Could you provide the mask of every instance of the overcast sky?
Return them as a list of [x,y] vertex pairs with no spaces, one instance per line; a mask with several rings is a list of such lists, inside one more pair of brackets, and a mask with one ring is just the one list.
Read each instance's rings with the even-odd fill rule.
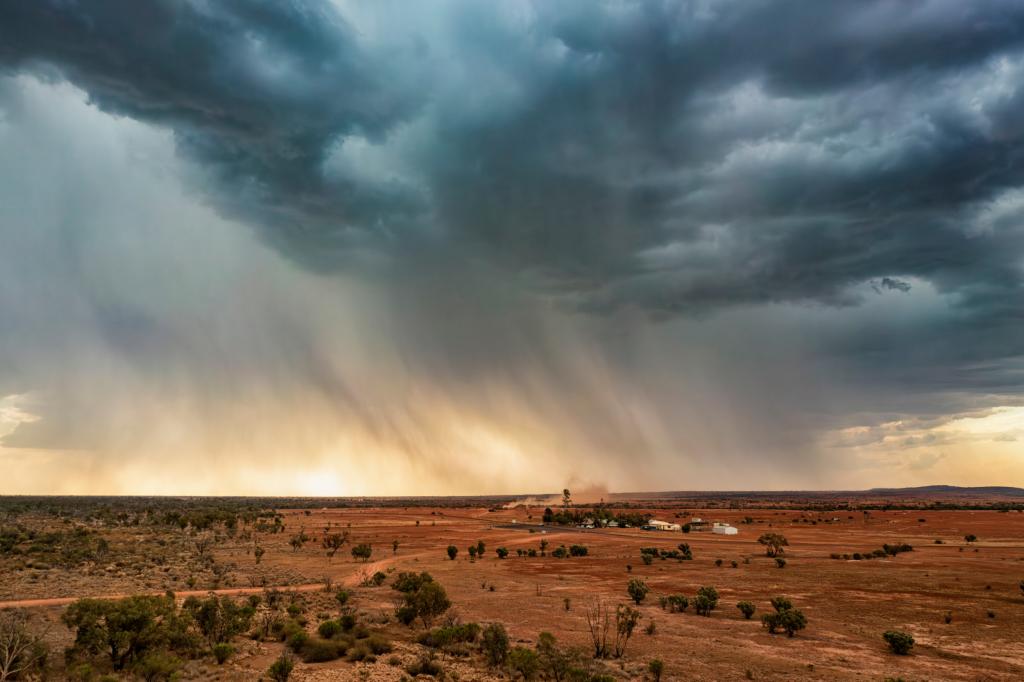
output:
[[37,0],[0,4],[0,471],[0,493],[418,494],[536,492],[594,485],[614,490],[832,488],[932,484],[1024,484],[1024,3],[1016,1],[422,2],[295,0]]

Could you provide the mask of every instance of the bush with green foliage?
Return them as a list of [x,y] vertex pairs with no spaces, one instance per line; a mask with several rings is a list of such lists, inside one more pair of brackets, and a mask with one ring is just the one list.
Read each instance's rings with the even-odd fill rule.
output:
[[644,600],[649,592],[649,588],[644,580],[639,578],[632,578],[627,585],[627,591],[631,599],[638,605]]
[[248,630],[256,609],[247,602],[241,604],[227,596],[218,597],[212,595],[206,599],[201,600],[194,596],[187,597],[182,607],[192,618],[210,645],[228,642],[234,637]]
[[366,561],[372,556],[372,545],[365,543],[361,543],[351,548],[351,553],[354,559]]
[[342,633],[342,626],[337,620],[328,620],[321,623],[318,627],[318,634],[325,639],[330,639]]
[[269,678],[274,682],[287,682],[294,668],[295,663],[293,658],[286,652],[273,662],[268,671]]
[[540,670],[540,658],[536,652],[526,647],[516,646],[509,651],[508,656],[508,666],[512,674],[513,679],[520,675],[523,680],[531,681],[536,678]]
[[[202,641],[194,632],[192,618],[186,610],[178,611],[173,596],[169,594],[165,596],[134,596],[117,600],[81,599],[69,606],[62,616],[62,621],[70,628],[75,630],[75,640],[67,652],[69,662],[88,662],[97,657],[104,657],[115,671],[141,666],[146,655],[173,652],[192,658],[197,657],[202,649]],[[156,657],[149,664],[156,666]]]
[[396,618],[405,625],[411,625],[415,619],[419,618],[425,628],[429,628],[434,619],[445,612],[450,607],[451,603],[443,586],[435,582],[429,574],[425,572],[421,574],[402,572],[391,586],[404,594],[403,601],[396,607]]
[[669,595],[666,599],[669,612],[678,612],[680,613],[685,612],[689,605],[689,599],[683,595]]
[[507,548],[503,547],[499,547],[495,550],[499,559],[505,559],[508,555],[509,552]]
[[767,556],[772,557],[785,552],[784,547],[789,545],[788,541],[783,535],[776,533],[764,533],[758,539],[758,543],[766,547],[766,552]]
[[424,633],[416,640],[421,644],[434,648],[444,648],[456,644],[471,644],[476,642],[480,635],[481,627],[476,623],[466,623],[440,627]]
[[222,642],[214,645],[212,651],[214,657],[218,664],[222,664],[226,662],[235,651],[233,646],[227,643]]
[[541,632],[538,637],[538,641],[536,647],[541,667],[549,677],[558,682],[566,679],[572,668],[572,657],[561,650],[558,646],[555,636],[549,632]]
[[498,623],[492,623],[485,627],[482,632],[481,641],[481,648],[488,664],[493,667],[497,667],[505,665],[509,654],[509,638],[507,632],[502,624]]
[[901,631],[885,631],[882,636],[893,652],[898,655],[908,655],[915,642],[913,636],[908,633]]
[[694,607],[697,615],[710,616],[712,610],[717,607],[719,596],[717,591],[714,587],[707,586],[699,588],[694,601]]
[[752,602],[744,600],[737,603],[737,607],[741,612],[745,618],[749,620],[756,611],[756,607]]
[[[447,554],[450,560],[455,560],[457,556],[458,552],[458,548],[454,545],[449,545],[447,548]],[[475,551],[471,553],[475,555]]]
[[770,600],[775,612],[762,615],[762,624],[771,634],[775,634],[780,629],[785,632],[789,637],[793,637],[796,632],[805,628],[807,624],[807,620],[803,613],[792,606],[792,602],[784,597],[777,597]]
[[664,673],[664,662],[659,659],[652,659],[648,664],[648,670],[654,682],[660,682],[661,679]]

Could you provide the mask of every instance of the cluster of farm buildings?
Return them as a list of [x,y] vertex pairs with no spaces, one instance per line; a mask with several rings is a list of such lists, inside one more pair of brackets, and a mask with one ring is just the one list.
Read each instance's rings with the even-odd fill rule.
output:
[[[699,517],[693,517],[687,524],[687,532],[705,532],[709,531],[716,534],[729,535],[738,535],[738,529],[728,523],[706,521]],[[682,524],[663,521],[655,519],[651,519],[641,526],[642,530],[680,532],[684,530]],[[598,524],[602,527],[628,527],[628,524],[620,524],[617,520],[601,521],[596,522],[591,519],[587,519],[579,526],[583,528],[595,528]]]

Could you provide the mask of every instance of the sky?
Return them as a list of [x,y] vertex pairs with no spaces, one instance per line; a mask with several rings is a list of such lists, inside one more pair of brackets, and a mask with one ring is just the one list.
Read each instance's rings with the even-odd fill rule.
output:
[[526,493],[589,487],[618,491],[728,489],[846,489],[937,484],[1024,486],[1024,2],[987,0],[777,2],[757,0],[615,2],[235,0],[36,0],[0,4],[0,472],[0,494],[420,495]]

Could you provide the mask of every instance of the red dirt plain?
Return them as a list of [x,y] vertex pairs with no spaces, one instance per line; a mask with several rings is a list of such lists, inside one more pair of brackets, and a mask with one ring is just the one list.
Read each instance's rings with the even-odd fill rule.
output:
[[[355,605],[364,617],[384,622],[393,610],[396,593],[387,586],[358,587],[361,577],[379,569],[428,571],[445,587],[462,621],[503,622],[514,643],[533,646],[540,631],[552,631],[561,644],[588,646],[585,608],[597,598],[612,604],[627,603],[626,584],[631,577],[645,578],[652,591],[640,607],[643,619],[622,660],[612,662],[609,669],[622,679],[643,679],[648,660],[663,659],[668,680],[797,679],[822,680],[1024,680],[1024,596],[1017,584],[1024,578],[1024,513],[968,510],[804,511],[772,508],[702,509],[666,502],[644,510],[663,520],[683,522],[694,516],[735,524],[739,535],[550,527],[543,533],[505,526],[539,521],[544,508],[400,507],[281,510],[285,532],[258,536],[266,555],[256,565],[249,542],[224,538],[210,550],[217,562],[231,567],[222,591],[261,592],[260,581],[307,590],[313,612],[331,607],[332,595],[318,588],[325,579],[353,587]],[[184,543],[157,565],[69,568],[0,565],[0,607],[23,607],[35,617],[55,622],[49,635],[58,653],[72,638],[57,620],[64,604],[76,597],[189,591],[174,560],[187,554]],[[283,647],[245,642],[238,657],[226,666],[190,664],[185,679],[257,680]],[[292,680],[403,679],[405,673],[383,657],[375,664],[339,662],[297,665]],[[769,634],[758,621],[774,596],[787,596],[808,618],[808,627],[793,638]],[[722,598],[710,618],[660,609],[658,596],[681,593],[691,597],[702,584],[716,587]],[[347,545],[330,561],[318,542],[326,525],[351,531],[353,543],[371,543],[374,553],[368,564],[352,560]],[[581,543],[590,549],[586,558],[516,557],[516,548],[538,548],[541,538],[554,547]],[[785,568],[779,569],[756,540],[763,532],[780,532],[789,540]],[[640,547],[674,548],[689,542],[695,560],[641,562]],[[858,561],[829,558],[905,541],[915,550],[892,557]],[[411,661],[420,645],[412,644],[417,632],[391,621],[386,630],[396,642],[396,655]],[[917,641],[911,656],[890,654],[880,635],[891,628],[910,632]],[[508,679],[464,659],[446,666],[462,680]],[[158,530],[115,529],[111,543],[137,542],[144,557]],[[287,540],[302,527],[314,539],[296,551]],[[480,540],[488,547],[483,560],[470,561],[466,548]],[[740,599],[756,603],[754,619],[745,621],[735,605]],[[449,561],[444,550],[450,543],[460,548],[457,560]],[[206,595],[205,576],[190,591]],[[494,550],[501,545],[512,551],[500,561]],[[657,626],[653,636],[641,631],[652,620]],[[968,533],[979,537],[973,544],[963,541]]]

